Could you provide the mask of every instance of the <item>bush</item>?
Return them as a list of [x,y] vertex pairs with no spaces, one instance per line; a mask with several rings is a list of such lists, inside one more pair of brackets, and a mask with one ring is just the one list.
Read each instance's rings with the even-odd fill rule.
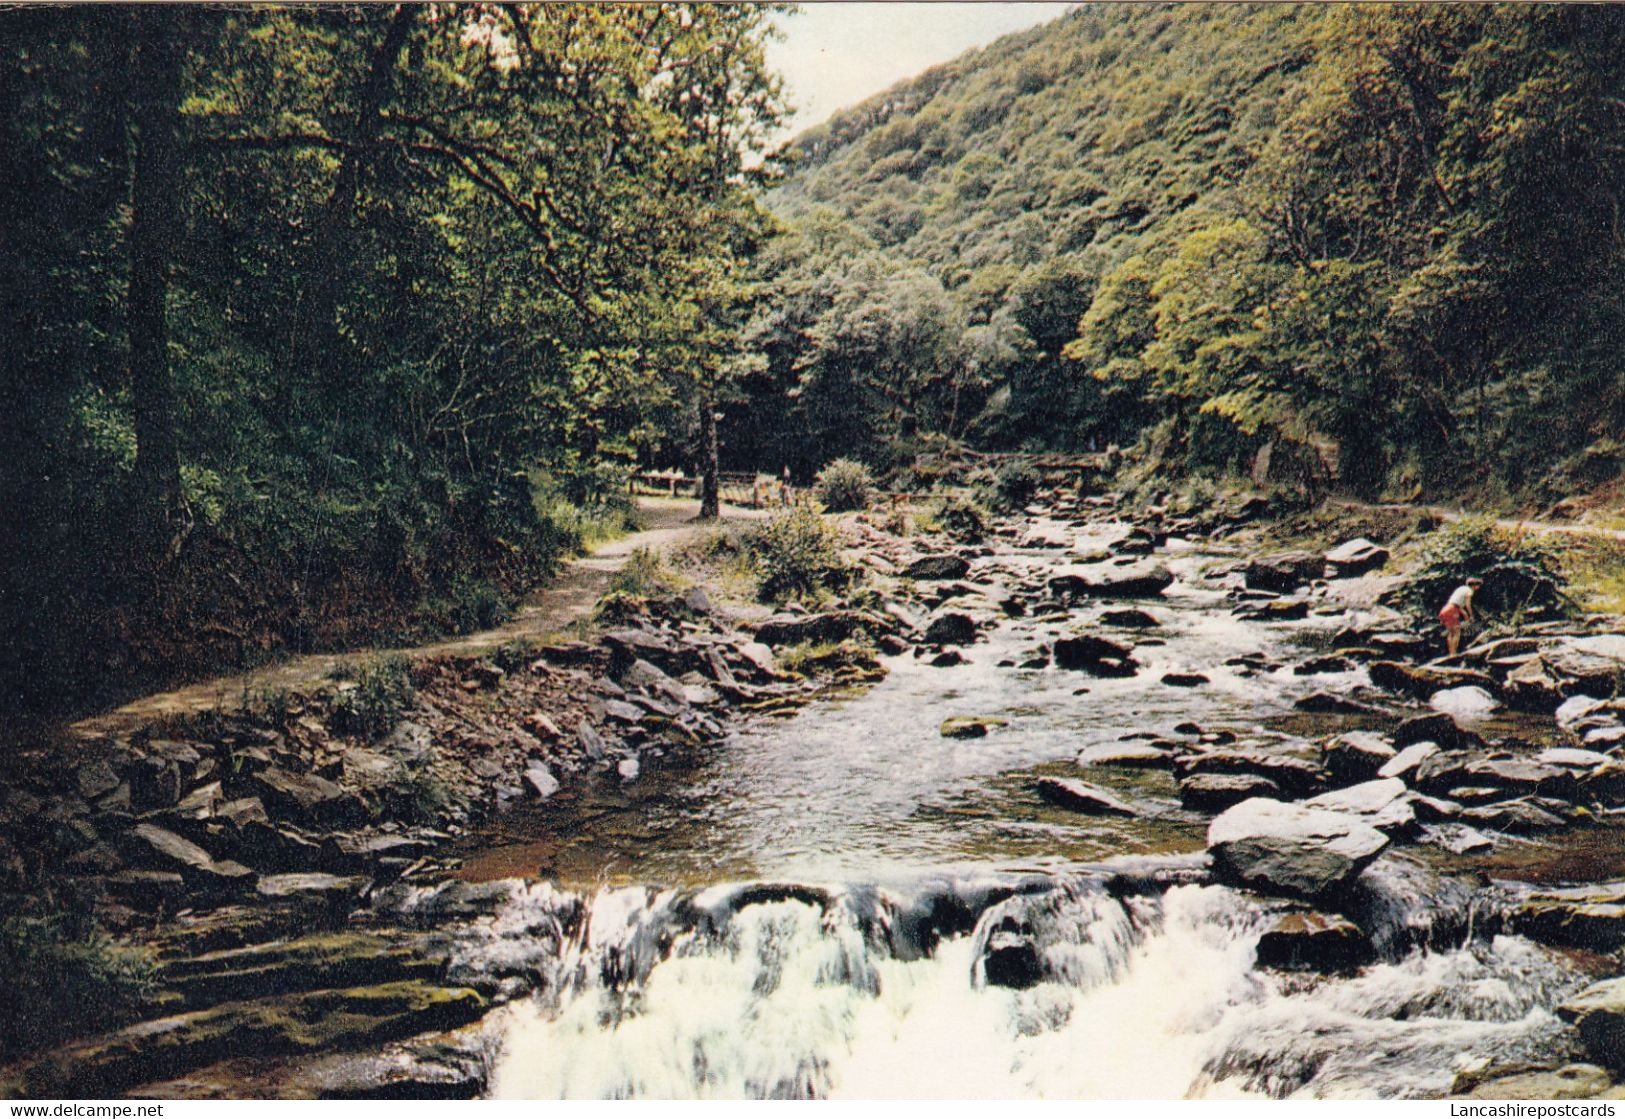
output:
[[850,583],[851,573],[840,557],[840,534],[814,511],[803,508],[793,508],[778,514],[755,527],[745,538],[745,545],[758,579],[758,594],[762,600],[775,602],[804,597],[815,598],[827,590],[838,590]]
[[1000,508],[1019,511],[1031,502],[1041,483],[1041,476],[1035,468],[1022,460],[1014,460],[1001,465],[995,473],[994,502]]
[[973,499],[956,495],[945,497],[934,512],[933,518],[940,530],[959,542],[974,543],[982,541],[988,533],[988,515],[985,509]]
[[0,1014],[8,1027],[0,1033],[0,1059],[6,1060],[77,1037],[98,1032],[137,1018],[154,991],[154,973],[151,955],[145,950],[117,944],[97,928],[74,928],[61,916],[11,916],[0,918],[0,966],[7,980],[0,988]]
[[1421,564],[1403,592],[1407,605],[1429,619],[1443,606],[1454,588],[1472,576],[1483,579],[1483,585],[1475,596],[1475,606],[1488,614],[1511,616],[1534,611],[1552,612],[1567,606],[1554,550],[1537,538],[1510,534],[1498,528],[1492,517],[1465,517],[1440,529],[1427,540],[1420,557]]
[[612,574],[609,585],[611,595],[616,593],[647,597],[674,592],[682,588],[683,581],[666,563],[660,552],[641,546],[632,552],[623,566]]
[[371,658],[357,666],[351,686],[339,692],[334,701],[333,714],[335,724],[340,731],[374,738],[390,730],[402,716],[415,694],[410,677],[410,663],[404,655],[395,654]]
[[843,458],[832,461],[818,474],[814,484],[814,496],[829,512],[845,512],[861,510],[869,505],[875,494],[874,480],[867,466],[860,462]]

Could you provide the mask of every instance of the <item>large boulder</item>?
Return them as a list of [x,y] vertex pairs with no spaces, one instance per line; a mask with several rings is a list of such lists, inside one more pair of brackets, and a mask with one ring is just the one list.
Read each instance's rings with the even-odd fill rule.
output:
[[1558,1016],[1576,1027],[1588,1053],[1599,1063],[1616,1070],[1625,1069],[1625,977],[1616,977],[1591,985],[1556,1008]]
[[1130,598],[1159,596],[1173,581],[1173,575],[1165,565],[1157,562],[1141,562],[1126,565],[1104,564],[1073,565],[1062,569],[1047,582],[1051,593],[1065,601],[1085,596]]
[[1565,693],[1601,696],[1611,696],[1625,691],[1625,634],[1604,634],[1595,636],[1565,639],[1554,648],[1542,653],[1542,658],[1551,671],[1563,681]]
[[1333,577],[1347,577],[1359,575],[1379,567],[1386,563],[1390,554],[1388,550],[1363,537],[1347,541],[1325,554],[1324,559]]
[[1305,552],[1288,552],[1254,558],[1247,563],[1244,574],[1244,581],[1247,588],[1288,594],[1299,586],[1323,577],[1325,573],[1325,560],[1321,555]]
[[1256,797],[1232,807],[1214,819],[1208,829],[1207,843],[1217,873],[1224,879],[1268,893],[1317,899],[1348,883],[1388,845],[1389,837],[1366,823],[1342,813]]
[[1625,881],[1593,884],[1572,888],[1543,890],[1529,896],[1512,914],[1511,920],[1514,930],[1534,940],[1548,944],[1586,949],[1600,953],[1611,953],[1625,947]]

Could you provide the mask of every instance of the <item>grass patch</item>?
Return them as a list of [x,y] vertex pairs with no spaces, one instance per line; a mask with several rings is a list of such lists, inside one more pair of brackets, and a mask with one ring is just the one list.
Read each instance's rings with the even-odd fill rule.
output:
[[333,701],[333,717],[335,725],[341,732],[372,738],[385,734],[402,716],[416,694],[410,676],[410,661],[402,654],[390,654],[370,658],[357,664],[350,686],[339,690]]
[[0,1011],[7,1028],[0,1031],[0,1060],[7,1060],[77,1037],[96,1033],[138,1019],[155,991],[154,966],[150,951],[117,943],[98,928],[57,915],[0,917],[0,966],[7,980],[0,988]]

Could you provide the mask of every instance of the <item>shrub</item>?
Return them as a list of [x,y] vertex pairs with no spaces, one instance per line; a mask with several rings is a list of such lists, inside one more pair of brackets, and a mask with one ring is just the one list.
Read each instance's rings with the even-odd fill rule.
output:
[[0,1059],[8,1059],[76,1037],[98,1032],[137,1018],[154,991],[154,969],[148,951],[118,944],[94,927],[75,928],[61,916],[9,916],[0,918],[0,966],[7,980],[0,988],[0,1012],[8,1028],[0,1032]]
[[849,512],[866,508],[874,497],[875,490],[873,478],[867,466],[860,462],[843,458],[832,461],[818,474],[814,484],[814,494],[826,510],[833,512]]
[[511,614],[509,605],[499,587],[490,581],[460,575],[452,584],[445,605],[445,617],[453,633],[464,634],[494,628],[506,621]]
[[758,594],[765,601],[783,601],[791,598],[816,597],[826,590],[836,590],[850,583],[851,573],[840,557],[840,534],[815,512],[804,508],[792,508],[778,514],[754,527],[744,541],[758,579]]
[[995,473],[994,501],[1000,508],[1018,510],[1030,503],[1041,483],[1041,476],[1035,468],[1022,460],[1013,460],[1000,466]]
[[632,552],[623,566],[611,575],[609,592],[647,597],[660,594],[673,592],[682,588],[682,580],[666,563],[660,553],[650,548],[640,547]]
[[397,765],[383,794],[386,809],[391,816],[415,824],[430,826],[441,826],[462,816],[467,811],[467,798],[441,774],[431,760],[422,759],[409,762],[403,761]]
[[1454,588],[1470,577],[1482,578],[1483,585],[1475,596],[1475,606],[1490,614],[1509,615],[1561,609],[1566,603],[1555,552],[1538,538],[1510,534],[1498,528],[1492,517],[1465,517],[1440,529],[1427,540],[1420,557],[1420,566],[1405,588],[1404,599],[1410,607],[1427,618],[1438,612]]
[[944,498],[934,512],[933,519],[940,530],[956,540],[965,543],[975,543],[985,539],[988,531],[988,514],[982,506],[972,499],[957,495],[952,495]]
[[357,666],[351,686],[339,692],[334,701],[333,715],[336,726],[343,732],[372,737],[386,733],[400,719],[413,698],[414,690],[410,677],[410,663],[404,655],[396,654],[371,658]]

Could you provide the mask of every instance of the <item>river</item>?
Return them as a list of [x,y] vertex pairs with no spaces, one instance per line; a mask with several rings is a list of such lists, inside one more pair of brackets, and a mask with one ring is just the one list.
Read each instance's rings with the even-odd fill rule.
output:
[[[1549,1009],[1588,980],[1580,961],[1494,929],[1492,893],[1438,872],[1483,869],[1537,877],[1552,848],[1510,838],[1472,864],[1420,845],[1403,849],[1367,874],[1359,918],[1380,952],[1367,968],[1328,975],[1256,968],[1256,944],[1286,904],[1210,883],[1200,867],[1207,816],[1183,808],[1167,771],[1093,767],[1086,776],[1137,807],[1136,819],[1079,816],[1041,803],[1033,788],[1041,775],[1079,775],[1079,750],[1138,734],[1179,739],[1202,729],[1288,745],[1372,720],[1296,712],[1292,701],[1310,691],[1347,692],[1367,682],[1363,669],[1304,676],[1291,671],[1350,617],[1331,608],[1298,622],[1267,624],[1235,618],[1227,581],[1206,574],[1227,560],[1172,541],[1165,554],[1176,583],[1145,606],[1163,623],[1137,637],[1138,674],[1118,680],[1020,665],[1038,645],[1090,623],[1104,604],[1001,620],[952,668],[898,655],[879,685],[822,700],[785,719],[754,719],[707,753],[651,765],[632,783],[605,779],[501,820],[472,849],[462,876],[475,880],[517,879],[504,909],[463,956],[467,969],[546,928],[557,934],[538,993],[493,1015],[491,1093],[499,1097],[1027,1097],[1440,1096],[1463,1071],[1528,1062],[1549,1066],[1577,1057],[1573,1035]],[[978,564],[998,586],[1037,586],[1062,556],[1003,547]],[[988,980],[1012,937],[1030,947],[1029,974],[1013,987]],[[945,739],[938,725],[952,714],[1005,719],[983,739]],[[1208,682],[1192,689],[1163,684],[1165,672],[1200,672]],[[1526,737],[1550,733],[1550,719],[1511,722]],[[1120,531],[1104,525],[1077,542],[1084,551]],[[573,907],[586,915],[565,935],[558,915]]]

